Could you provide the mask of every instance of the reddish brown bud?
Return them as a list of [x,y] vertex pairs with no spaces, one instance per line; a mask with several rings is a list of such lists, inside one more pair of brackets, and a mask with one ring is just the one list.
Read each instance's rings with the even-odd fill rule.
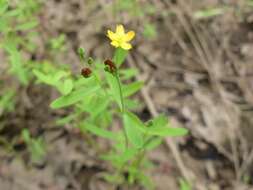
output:
[[87,68],[83,68],[81,71],[82,76],[86,78],[90,77],[91,73],[92,73],[91,69],[90,69],[86,67]]
[[117,69],[115,65],[111,60],[108,59],[104,61],[105,66],[107,67],[109,72],[114,73],[116,70]]

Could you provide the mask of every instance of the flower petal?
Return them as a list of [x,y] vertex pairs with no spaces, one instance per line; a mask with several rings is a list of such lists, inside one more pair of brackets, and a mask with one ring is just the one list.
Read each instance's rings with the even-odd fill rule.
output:
[[117,25],[116,28],[116,34],[120,35],[124,35],[125,33],[123,25]]
[[134,37],[135,36],[135,32],[134,31],[130,31],[126,33],[128,34],[125,35],[125,41],[127,42],[131,41]]
[[119,47],[119,43],[116,41],[112,41],[110,44],[115,47]]
[[125,43],[121,43],[120,46],[122,49],[128,50],[132,48],[132,45],[129,43],[123,42]]
[[109,30],[107,31],[107,35],[112,41],[115,40],[116,40],[117,36],[115,33]]

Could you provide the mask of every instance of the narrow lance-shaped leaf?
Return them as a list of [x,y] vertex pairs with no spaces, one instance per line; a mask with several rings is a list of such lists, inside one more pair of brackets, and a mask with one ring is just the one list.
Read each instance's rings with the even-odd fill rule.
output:
[[181,136],[187,134],[188,130],[184,128],[168,127],[169,121],[168,123],[168,118],[164,115],[160,115],[152,120],[148,123],[147,132],[147,134],[151,135],[164,136]]
[[54,84],[55,82],[55,84],[63,78],[69,76],[70,74],[71,73],[61,70],[57,71],[54,71],[54,74],[52,74],[52,80]]
[[124,127],[126,132],[127,137],[132,145],[137,148],[141,148],[143,145],[144,141],[143,134],[145,131],[145,127],[143,123],[133,114],[129,112],[125,112],[123,118],[124,123]]
[[87,110],[90,114],[91,118],[95,118],[96,117],[106,110],[108,105],[109,105],[110,101],[110,98],[108,96],[104,95],[104,96],[100,94],[97,93],[97,96],[93,96],[92,99],[92,100],[88,106]]
[[160,115],[156,117],[150,121],[149,120],[149,125],[151,125],[151,127],[167,127],[168,123],[168,117],[163,114],[160,114]]
[[187,134],[188,132],[188,130],[184,128],[168,127],[156,127],[152,128],[149,128],[147,132],[147,134],[151,135],[166,136],[182,136]]
[[72,91],[73,87],[73,81],[70,79],[66,79],[63,83],[63,85],[58,87],[58,88],[63,95],[67,95],[68,94]]
[[144,84],[143,82],[137,81],[138,82],[134,82],[123,86],[122,90],[123,92],[123,96],[126,97],[133,95],[135,93],[141,89],[141,88]]
[[114,140],[116,138],[117,134],[110,131],[96,126],[91,123],[86,122],[81,125],[81,130],[85,130],[83,131],[87,130],[93,134],[97,135],[97,136],[105,138]]
[[0,3],[0,13],[1,17],[3,13],[4,14],[8,8],[8,4],[7,0],[1,0]]
[[85,87],[74,91],[69,94],[58,98],[51,103],[50,107],[54,109],[56,109],[64,107],[69,106],[79,101],[84,100],[85,100],[85,97],[90,95],[90,94],[95,92],[96,91],[101,87],[97,86],[94,86],[92,87]]
[[51,75],[47,75],[36,69],[34,69],[33,72],[34,75],[41,81],[49,85],[53,85],[54,84],[54,80],[53,82]]
[[129,69],[120,70],[119,73],[121,77],[121,79],[126,80],[131,78],[137,75],[138,74],[138,70],[135,68],[127,68]]
[[29,30],[37,26],[38,25],[38,21],[34,20],[32,21],[18,25],[17,27],[16,25],[16,30],[23,30],[21,31]]
[[70,114],[62,118],[57,119],[56,121],[56,125],[61,125],[62,126],[68,123],[69,123],[75,119],[78,115],[78,113],[73,113],[75,114]]
[[110,87],[110,92],[111,92],[114,99],[117,103],[120,108],[122,109],[120,94],[120,91],[118,83],[116,77],[110,73],[106,72],[105,75],[106,73],[106,79]]

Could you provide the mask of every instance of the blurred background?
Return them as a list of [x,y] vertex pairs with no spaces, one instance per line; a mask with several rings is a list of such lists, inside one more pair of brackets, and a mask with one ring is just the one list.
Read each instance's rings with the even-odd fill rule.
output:
[[[160,113],[168,115],[173,126],[180,126],[189,129],[189,134],[184,137],[166,139],[163,145],[148,154],[155,166],[149,171],[157,190],[248,190],[253,189],[253,71],[253,0],[81,0],[0,0],[0,147],[0,190],[68,190],[72,189],[93,190],[106,190],[113,189],[112,185],[100,177],[100,172],[104,170],[106,162],[99,160],[83,139],[79,132],[70,124],[59,127],[54,121],[59,117],[68,114],[68,110],[51,110],[49,104],[59,95],[56,90],[47,85],[38,83],[31,70],[45,64],[69,68],[78,76],[82,67],[77,52],[78,47],[83,47],[87,55],[97,59],[104,59],[112,57],[113,50],[106,35],[108,29],[114,29],[117,24],[124,24],[127,31],[133,30],[137,33],[132,48],[123,67],[138,69],[139,73],[135,78],[145,82],[144,88],[134,97],[143,103],[137,112],[144,121]],[[43,158],[39,161],[33,162],[37,157]],[[33,147],[26,146],[28,140]],[[182,178],[187,179],[190,184],[186,183]],[[120,186],[116,189],[128,189]],[[144,189],[138,187],[132,189]]]

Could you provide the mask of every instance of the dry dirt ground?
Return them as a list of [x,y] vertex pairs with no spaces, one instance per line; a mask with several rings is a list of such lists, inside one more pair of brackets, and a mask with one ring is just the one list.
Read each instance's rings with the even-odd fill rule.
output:
[[[150,157],[156,166],[150,173],[157,185],[156,190],[178,190],[178,178],[182,176],[192,181],[194,190],[252,190],[253,177],[253,136],[253,7],[247,6],[247,1],[206,0],[200,1],[144,0],[138,1],[143,7],[148,3],[154,7],[156,11],[141,17],[130,15],[124,11],[115,15],[111,8],[112,0],[50,0],[45,2],[39,15],[40,25],[38,29],[41,35],[38,41],[39,47],[35,59],[48,58],[46,40],[63,33],[67,36],[66,41],[67,51],[60,53],[54,57],[55,61],[65,64],[70,64],[74,72],[79,72],[80,67],[76,49],[81,46],[92,56],[105,58],[110,56],[112,52],[105,35],[106,29],[113,27],[117,23],[123,23],[137,32],[134,48],[127,60],[126,65],[139,68],[140,72],[137,78],[145,81],[145,86],[137,98],[141,99],[144,105],[139,114],[145,119],[162,112],[167,114],[171,119],[172,124],[188,128],[191,132],[185,137],[166,140],[160,148],[150,153]],[[14,145],[17,155],[8,155],[0,148],[0,190],[104,190],[115,188],[101,179],[100,173],[106,169],[105,163],[101,161],[83,140],[82,135],[75,131],[71,130],[71,126],[60,128],[54,125],[54,120],[61,112],[52,112],[48,106],[51,100],[56,97],[55,92],[48,87],[41,85],[31,85],[25,89],[21,89],[16,112],[4,116],[1,120],[7,121],[5,129],[0,135],[10,139],[14,138],[24,126],[29,128],[35,136],[43,136],[47,144],[47,155],[43,162],[38,164],[29,164],[29,157],[25,147],[22,143]],[[210,18],[198,19],[193,15],[199,10],[211,6],[225,6],[224,12]],[[156,25],[157,36],[151,40],[142,36],[144,22],[150,22]],[[116,189],[125,189],[120,186]]]

